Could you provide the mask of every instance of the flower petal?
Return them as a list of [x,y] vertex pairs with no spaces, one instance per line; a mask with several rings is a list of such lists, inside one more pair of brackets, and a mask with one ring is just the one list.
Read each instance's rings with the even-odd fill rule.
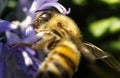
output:
[[0,43],[0,78],[5,78],[5,73],[6,75],[5,71],[6,67],[5,69],[5,62],[2,57],[2,43]]
[[31,34],[31,36],[26,38],[21,41],[23,43],[30,45],[34,43],[40,39],[41,39],[44,34],[44,32],[42,32],[35,34]]
[[50,2],[57,2],[59,0],[34,0],[30,9],[28,10],[32,13],[33,13],[39,8],[43,5]]
[[0,41],[0,60],[2,56],[2,43]]
[[23,25],[27,26],[32,23],[33,23],[34,18],[35,20],[36,15],[35,11],[38,10],[39,10],[40,7],[45,4],[49,2],[51,3],[52,2],[57,2],[59,0],[34,0],[30,8],[26,18],[23,22]]
[[40,0],[34,0],[30,8],[26,18],[25,19],[22,23],[22,27],[24,24],[25,28],[30,24],[33,23],[34,18],[35,20],[36,14],[35,12],[37,8],[37,1],[42,1]]
[[28,52],[23,51],[22,53],[24,60],[26,66],[28,66],[33,64],[32,60],[27,53]]
[[23,12],[27,12],[31,5],[34,0],[19,0],[18,4],[19,2],[19,7],[22,8]]
[[13,30],[17,28],[19,26],[13,23],[11,23],[7,21],[3,20],[0,19],[0,33],[3,32],[5,32],[7,30]]
[[25,30],[25,36],[27,37],[35,34],[35,32],[32,26],[30,24]]
[[[37,73],[39,62],[40,61],[36,61],[37,59],[38,58],[36,58],[30,54],[28,54],[32,52],[29,52],[34,50],[26,50],[26,47],[21,46],[17,46],[15,47],[16,51],[16,55],[14,56],[16,56],[16,60],[17,66],[18,71],[24,71],[28,76],[32,76],[29,78],[33,77],[31,78],[34,78]],[[20,54],[21,56],[22,57],[19,56]],[[28,48],[29,48],[29,47],[28,46]],[[18,60],[18,61],[17,62],[17,60]],[[32,72],[32,73],[31,74],[31,72]],[[18,74],[19,74],[19,73],[18,72]],[[27,78],[28,78],[28,77],[27,76]],[[36,60],[35,60],[35,59],[36,59]]]
[[21,40],[17,34],[15,33],[9,32],[11,31],[6,31],[6,35],[8,44],[11,45],[21,41]]
[[[14,57],[13,61],[14,59],[13,64],[14,62],[14,70],[12,70],[14,75],[15,75],[15,78],[28,78],[28,69],[26,65],[25,64],[25,59],[23,57],[22,52],[24,51],[21,47],[17,46],[18,47],[13,47],[11,50],[13,58]],[[9,71],[10,71],[10,70],[9,69]]]
[[0,58],[0,78],[5,78],[5,73],[6,75],[5,71],[6,67],[5,66],[5,61],[2,61]]
[[70,12],[70,7],[67,12],[66,8],[64,6],[57,2],[57,0],[51,2],[46,0],[47,1],[42,2],[44,3],[40,5],[39,6],[37,9],[37,10],[41,10],[48,9],[52,7],[54,7],[61,13],[65,15],[65,14],[69,14]]
[[51,7],[55,7],[59,12],[65,15],[70,13],[70,7],[67,12],[66,8],[61,5],[61,4],[53,2],[54,3],[47,3],[41,6],[39,10],[46,9]]
[[36,56],[36,53],[38,53],[33,50],[27,47],[25,49],[28,53],[29,54],[33,56]]

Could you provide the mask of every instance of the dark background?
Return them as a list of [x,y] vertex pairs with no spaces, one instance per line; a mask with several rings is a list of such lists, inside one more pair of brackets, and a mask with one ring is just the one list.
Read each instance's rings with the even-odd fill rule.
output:
[[[67,16],[70,16],[78,25],[82,33],[83,37],[83,41],[87,41],[92,43],[104,50],[110,53],[120,62],[120,1],[118,0],[59,0],[59,2],[65,6],[67,8],[71,8],[71,13]],[[103,62],[99,60],[94,64],[93,63],[89,63],[84,57],[82,57],[79,68],[78,69],[74,76],[74,78],[120,78],[120,76],[118,72],[112,69],[106,64]],[[18,14],[17,15],[18,9],[17,4],[17,0],[8,0],[8,3],[3,12],[1,13],[0,18],[10,21],[16,20],[16,19],[20,20],[20,21],[24,19],[24,14],[23,17]],[[8,5],[10,2],[11,1],[14,3],[11,3],[13,6]]]

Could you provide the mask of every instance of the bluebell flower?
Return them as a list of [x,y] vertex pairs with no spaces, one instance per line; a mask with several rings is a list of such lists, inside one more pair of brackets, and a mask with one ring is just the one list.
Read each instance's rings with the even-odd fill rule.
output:
[[9,21],[4,20],[0,19],[0,78],[34,78],[36,75],[38,68],[39,64],[40,66],[41,61],[40,61],[38,56],[38,52],[37,52],[29,47],[30,46],[23,46],[19,45],[19,43],[28,44],[26,45],[31,45],[38,41],[40,39],[44,36],[44,32],[36,33],[35,32],[33,28],[32,24],[34,21],[37,13],[35,12],[38,10],[43,10],[48,9],[52,7],[56,8],[61,14],[68,14],[70,13],[70,9],[68,10],[65,9],[61,4],[57,2],[59,0],[33,0],[31,5],[31,3],[30,3],[27,5],[25,5],[29,0],[26,0],[27,2],[23,2],[24,0],[19,0],[20,3],[22,7],[21,8],[26,15],[26,17],[22,22],[16,21],[9,22]]

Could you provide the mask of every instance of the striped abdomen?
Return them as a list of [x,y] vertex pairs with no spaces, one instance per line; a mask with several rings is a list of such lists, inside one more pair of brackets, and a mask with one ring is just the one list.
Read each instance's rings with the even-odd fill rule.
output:
[[48,55],[41,65],[39,69],[39,71],[37,77],[38,78],[71,78],[75,71],[78,67],[80,58],[80,54],[75,45],[70,41],[61,41],[61,43],[54,48]]

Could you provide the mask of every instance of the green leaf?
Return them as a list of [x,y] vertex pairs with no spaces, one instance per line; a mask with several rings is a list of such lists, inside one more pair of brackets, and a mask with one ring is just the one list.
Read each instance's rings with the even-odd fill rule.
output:
[[15,5],[17,5],[15,0],[8,0],[8,7],[13,8],[17,6]]
[[85,5],[86,4],[86,0],[72,0],[74,4],[79,5]]
[[116,17],[111,17],[109,18],[103,19],[96,21],[90,23],[89,26],[89,30],[92,34],[94,37],[99,37],[103,36],[106,32],[108,32],[112,34],[119,32],[120,32],[120,19]]
[[100,0],[103,2],[107,4],[112,5],[120,3],[120,0]]

